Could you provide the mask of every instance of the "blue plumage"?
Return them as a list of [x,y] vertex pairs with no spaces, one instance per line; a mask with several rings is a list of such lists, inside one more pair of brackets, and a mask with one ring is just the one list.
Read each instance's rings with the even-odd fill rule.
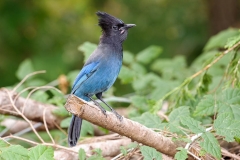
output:
[[[123,21],[103,12],[97,12],[99,19],[99,25],[102,29],[102,35],[98,46],[96,50],[92,53],[88,59],[80,72],[76,78],[72,88],[71,94],[73,94],[87,101],[93,100],[99,107],[104,113],[106,112],[100,105],[91,98],[94,95],[109,107],[118,118],[121,119],[121,116],[116,112],[107,104],[103,101],[102,97],[102,93],[107,90],[112,86],[116,79],[119,73],[120,69],[122,65],[122,56],[123,58],[122,49],[122,43],[127,37],[128,29],[136,25],[131,24],[124,24]],[[72,118],[68,133],[68,141],[70,146],[75,146],[80,136],[81,125],[82,123],[82,119],[73,115]]]

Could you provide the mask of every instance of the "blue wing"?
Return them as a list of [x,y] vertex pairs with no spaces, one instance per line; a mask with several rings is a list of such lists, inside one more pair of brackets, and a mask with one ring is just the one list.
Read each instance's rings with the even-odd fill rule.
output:
[[71,94],[74,94],[75,92],[83,82],[91,76],[97,69],[98,63],[100,62],[94,62],[90,63],[83,67],[82,69],[76,78],[73,85]]

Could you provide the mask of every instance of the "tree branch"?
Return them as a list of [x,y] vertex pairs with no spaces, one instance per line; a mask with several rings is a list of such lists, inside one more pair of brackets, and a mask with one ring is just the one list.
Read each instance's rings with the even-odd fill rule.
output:
[[165,137],[142,125],[137,122],[125,118],[121,121],[113,114],[107,111],[107,116],[105,116],[97,106],[90,104],[87,102],[73,95],[70,95],[65,105],[65,108],[70,112],[75,115],[92,123],[112,131],[124,136],[128,137],[133,140],[148,146],[152,147],[161,152],[167,155],[174,156],[176,152],[177,145],[173,143],[170,139],[170,138]]
[[[53,124],[59,124],[61,120],[59,117],[57,117],[53,114],[52,113],[57,107],[53,105],[48,104],[44,104],[30,99],[26,99],[18,96],[17,93],[14,93],[9,90],[8,90],[5,88],[1,88],[0,91],[0,114],[14,115],[15,116],[21,117],[21,115],[15,111],[12,104],[11,105],[11,100],[12,100],[19,111],[23,112],[23,108],[24,110],[24,115],[25,115],[27,119],[34,121],[40,122],[44,122],[43,113],[45,108],[47,108],[46,110],[45,117],[46,123],[47,121],[48,128],[55,128],[55,125]],[[9,92],[10,96],[8,94]]]

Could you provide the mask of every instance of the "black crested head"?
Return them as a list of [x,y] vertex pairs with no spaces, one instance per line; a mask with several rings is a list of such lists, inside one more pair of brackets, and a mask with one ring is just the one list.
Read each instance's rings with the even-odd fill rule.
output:
[[124,23],[123,21],[119,19],[104,12],[97,11],[99,12],[96,13],[99,18],[99,23],[98,23],[100,27],[104,30],[108,30],[112,28],[113,25],[122,25],[123,27]]
[[103,33],[103,37],[110,37],[115,39],[116,40],[120,40],[118,41],[123,42],[127,37],[129,27],[130,28],[137,25],[133,24],[123,24],[125,23],[121,20],[104,12],[97,11],[99,12],[96,13],[99,18],[99,20],[98,24],[102,29]]

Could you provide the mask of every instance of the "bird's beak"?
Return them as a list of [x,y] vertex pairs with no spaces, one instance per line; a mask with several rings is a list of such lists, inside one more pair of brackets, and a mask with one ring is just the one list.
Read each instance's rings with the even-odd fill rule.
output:
[[128,29],[133,27],[137,25],[134,24],[126,24],[125,27],[126,28]]
[[130,28],[135,27],[133,26],[137,26],[134,24],[125,24],[123,28],[122,26],[119,30],[121,30],[121,34],[122,34],[127,30]]

